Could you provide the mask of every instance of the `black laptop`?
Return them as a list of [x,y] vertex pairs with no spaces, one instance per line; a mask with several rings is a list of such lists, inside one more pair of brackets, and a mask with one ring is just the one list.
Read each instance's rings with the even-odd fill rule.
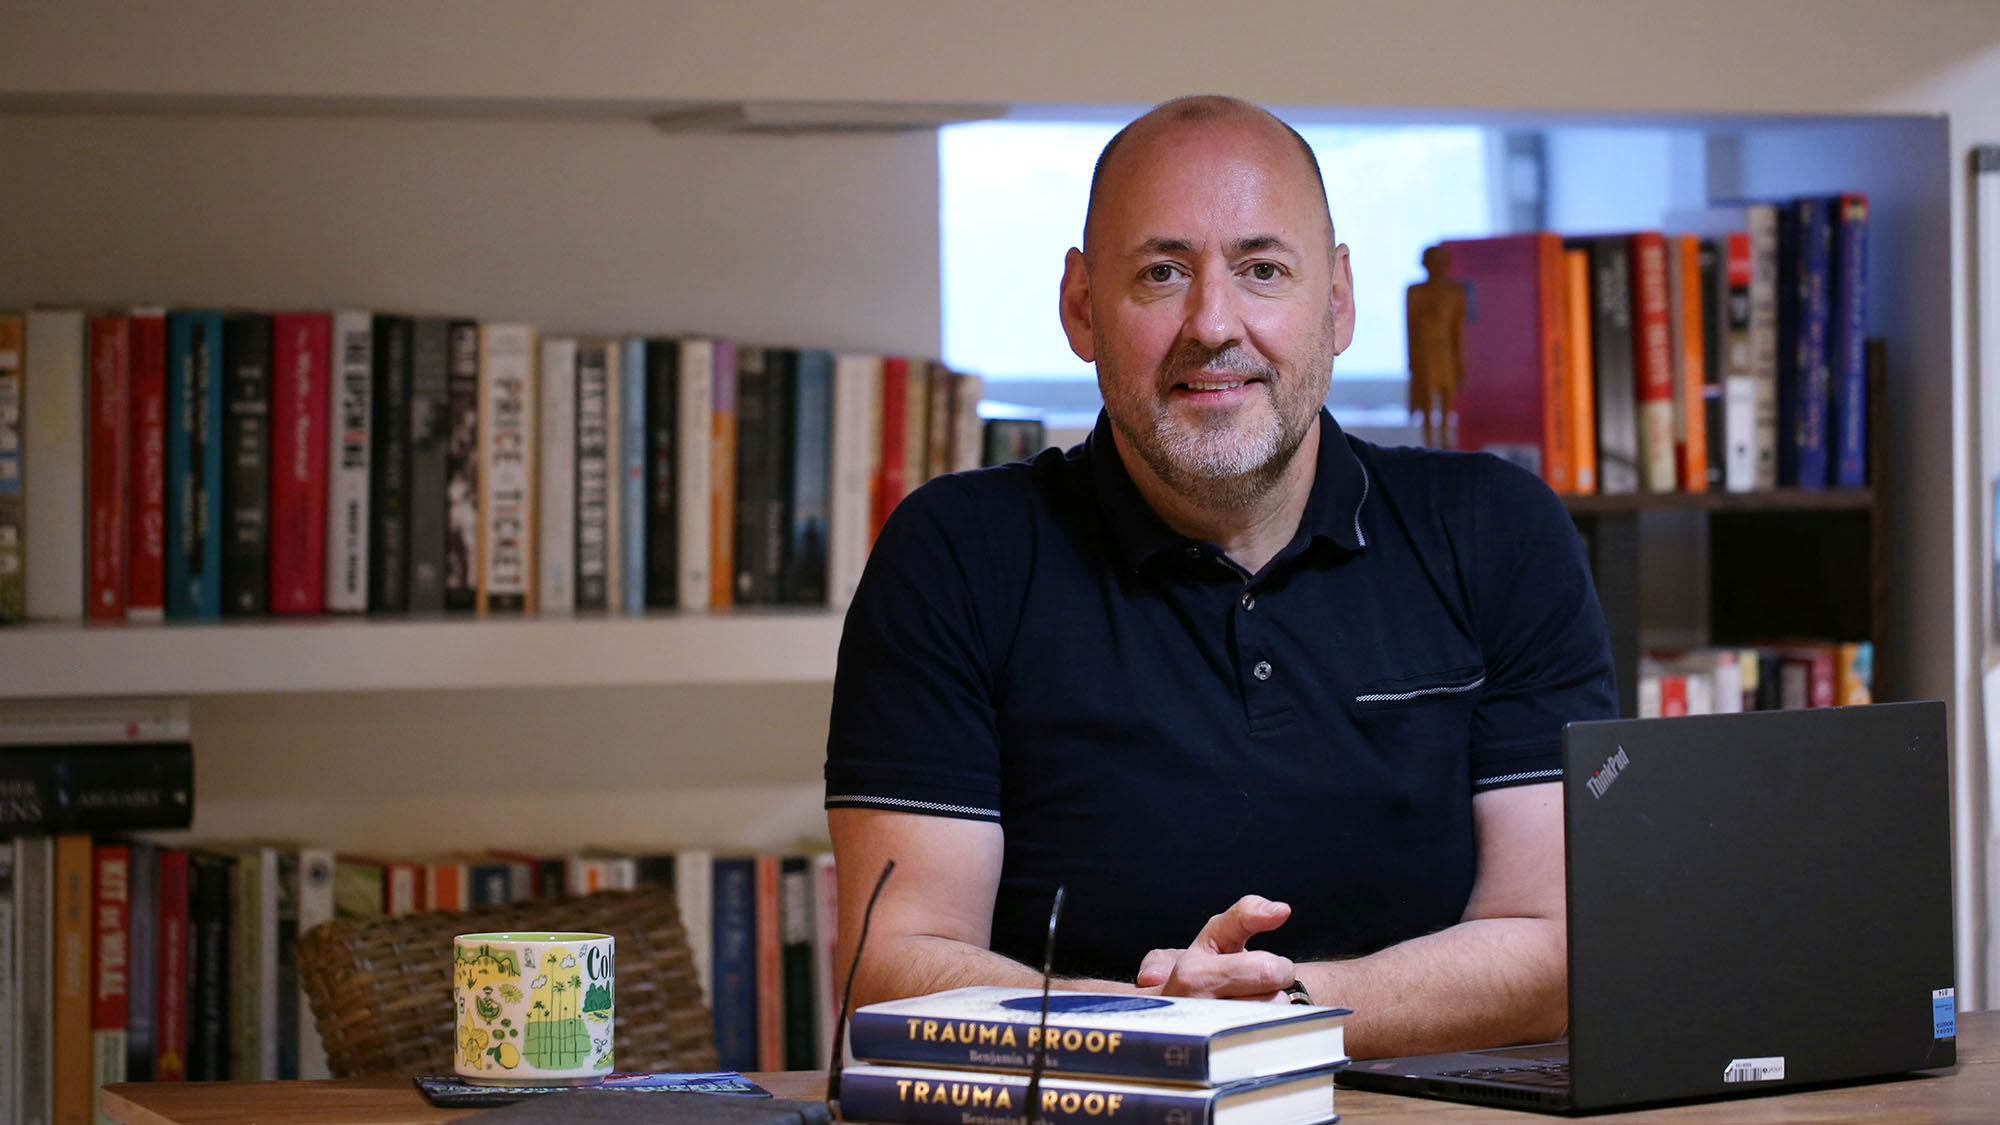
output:
[[1355,1062],[1340,1077],[1344,1086],[1522,1108],[1580,1112],[1639,1103],[1726,1096],[1950,1066],[1956,1061],[1949,769],[1943,702],[1927,702],[1569,724],[1564,735],[1570,1026],[1566,1043]]

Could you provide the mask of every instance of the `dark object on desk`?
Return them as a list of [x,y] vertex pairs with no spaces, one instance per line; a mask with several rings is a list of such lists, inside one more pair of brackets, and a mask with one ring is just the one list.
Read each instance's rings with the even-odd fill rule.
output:
[[619,973],[616,1025],[616,1064],[628,1072],[717,1071],[713,1034],[672,892],[656,886],[633,891],[605,892],[577,898],[531,900],[461,912],[439,911],[362,919],[338,919],[311,929],[297,943],[300,982],[309,997],[334,1077],[450,1072],[454,1051],[454,1010],[447,962],[453,935],[470,932],[555,930],[606,933],[617,937]]
[[649,1097],[637,1092],[584,1089],[541,1096],[477,1114],[468,1119],[497,1124],[507,1122],[594,1125],[621,1125],[632,1122],[669,1122],[673,1125],[831,1125],[827,1109],[823,1103],[784,1099],[759,1099],[717,1094],[677,1093],[670,1097]]
[[1569,1043],[1354,1063],[1340,1076],[1344,1086],[1532,1109],[1577,1110],[1748,1093],[1950,1066],[1957,1063],[1948,751],[1943,703],[1927,702],[1569,724],[1565,733]]
[[[770,1092],[735,1071],[682,1073],[614,1073],[588,1089],[641,1094],[659,1093],[702,1094],[759,1099],[771,1098]],[[433,1105],[448,1107],[493,1107],[577,1090],[572,1086],[501,1086],[477,1085],[464,1082],[456,1074],[426,1074],[415,1076],[413,1082]]]
[[184,740],[171,742],[7,746],[0,756],[0,835],[186,828],[191,824],[193,781],[191,742]]

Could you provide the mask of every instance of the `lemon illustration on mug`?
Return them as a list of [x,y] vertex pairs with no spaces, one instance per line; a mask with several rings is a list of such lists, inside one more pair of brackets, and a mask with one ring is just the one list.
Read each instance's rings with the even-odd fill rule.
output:
[[456,1010],[455,1070],[466,1082],[497,1085],[580,1085],[597,1081],[613,1070],[614,938],[598,933],[470,933],[454,938],[454,994]]

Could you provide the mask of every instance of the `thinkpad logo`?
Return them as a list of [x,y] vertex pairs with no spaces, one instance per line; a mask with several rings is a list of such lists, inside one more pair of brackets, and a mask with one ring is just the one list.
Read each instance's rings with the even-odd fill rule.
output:
[[1630,764],[1628,755],[1621,745],[1606,759],[1604,763],[1586,782],[1594,798],[1600,799],[1613,783]]

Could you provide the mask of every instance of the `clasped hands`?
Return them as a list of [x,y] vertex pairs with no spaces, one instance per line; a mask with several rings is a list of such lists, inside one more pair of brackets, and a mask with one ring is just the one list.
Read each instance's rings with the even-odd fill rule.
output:
[[1160,995],[1208,997],[1271,1001],[1284,999],[1280,992],[1297,977],[1293,960],[1267,951],[1246,949],[1253,936],[1276,929],[1290,917],[1290,905],[1247,894],[1220,914],[1211,917],[1187,948],[1151,950],[1143,959],[1135,982],[1141,992]]

